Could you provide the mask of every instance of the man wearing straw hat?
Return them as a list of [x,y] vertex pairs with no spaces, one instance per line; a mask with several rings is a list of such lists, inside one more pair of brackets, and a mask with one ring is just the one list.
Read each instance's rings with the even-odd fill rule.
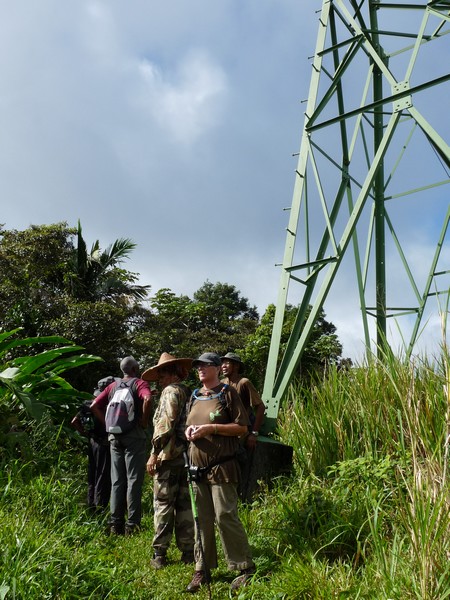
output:
[[190,396],[190,389],[181,382],[187,377],[192,364],[192,359],[175,357],[164,352],[155,366],[148,369],[142,374],[142,379],[157,382],[162,391],[158,407],[153,418],[154,429],[151,454],[147,464],[147,472],[154,477],[154,534],[153,543],[154,555],[150,564],[156,569],[161,569],[167,565],[167,553],[174,530],[177,547],[181,552],[181,561],[185,563],[193,563],[194,524],[183,454],[187,448],[185,433],[186,423],[186,404]]

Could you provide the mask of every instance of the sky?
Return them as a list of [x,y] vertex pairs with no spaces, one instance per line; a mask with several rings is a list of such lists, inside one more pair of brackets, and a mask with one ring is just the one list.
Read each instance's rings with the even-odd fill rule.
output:
[[[98,239],[104,248],[117,238],[130,238],[138,245],[123,267],[140,274],[140,283],[150,285],[152,294],[163,287],[190,296],[206,281],[232,283],[262,314],[269,303],[276,303],[282,261],[297,158],[317,32],[320,2],[289,0],[194,0],[146,1],[92,0],[19,0],[12,2],[0,1],[0,183],[2,195],[1,223],[8,229],[24,229],[30,226],[64,221],[75,227],[79,218],[88,246]],[[364,350],[356,303],[348,310],[346,278],[324,310],[344,345],[344,355],[357,359]],[[412,249],[420,258],[423,246],[434,248],[434,237],[421,234]],[[437,340],[439,323],[434,317],[429,339]]]

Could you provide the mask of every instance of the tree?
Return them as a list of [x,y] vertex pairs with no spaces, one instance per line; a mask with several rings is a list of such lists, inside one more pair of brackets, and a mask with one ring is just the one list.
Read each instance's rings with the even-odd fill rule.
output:
[[245,320],[257,321],[259,316],[255,306],[250,306],[247,298],[243,297],[234,285],[218,282],[214,284],[207,280],[193,295],[193,300],[200,312],[203,307],[203,315],[202,326],[212,331],[219,331],[232,334],[238,328],[240,323]]
[[[75,230],[68,227],[66,223],[30,227],[23,231],[0,229],[0,317],[4,330],[23,328],[24,337],[60,335],[85,348],[87,352],[104,358],[104,367],[100,370],[98,364],[88,364],[67,377],[77,389],[93,390],[99,378],[109,374],[117,374],[119,359],[132,352],[143,366],[156,363],[163,350],[179,356],[195,357],[206,351],[226,352],[240,351],[247,364],[252,379],[262,388],[275,311],[273,304],[269,306],[259,324],[257,311],[235,286],[227,283],[206,281],[193,295],[192,299],[185,295],[177,295],[167,288],[159,290],[150,300],[150,307],[143,306],[150,286],[137,285],[138,275],[122,268],[121,263],[128,258],[136,245],[129,239],[118,239],[103,251],[97,239],[88,253],[80,222]],[[318,370],[323,370],[330,361],[339,362],[342,350],[333,325],[320,314],[299,368],[299,374],[304,378]],[[287,307],[282,340],[287,341],[296,311],[293,307]]]
[[[306,379],[318,374],[322,374],[331,364],[339,364],[342,354],[342,346],[336,334],[336,328],[334,324],[326,320],[324,312],[322,308],[315,323],[307,345],[301,359],[298,372],[300,376]],[[296,315],[297,309],[292,316]]]
[[180,357],[194,357],[206,351],[215,351],[222,354],[243,346],[249,334],[253,333],[258,323],[258,314],[255,307],[251,307],[248,302],[232,284],[205,282],[193,295],[193,300],[185,295],[177,295],[169,289],[165,288],[158,291],[150,300],[151,314],[144,315],[143,321],[136,329],[133,341],[133,352],[136,357],[140,356],[142,364],[155,364],[162,352],[166,351]]
[[48,321],[42,328],[43,335],[50,335],[56,333],[81,345],[90,353],[102,356],[103,364],[86,365],[67,377],[75,387],[93,391],[98,380],[107,375],[120,375],[119,363],[122,358],[130,353],[130,329],[134,311],[131,307],[117,305],[106,301],[90,302],[81,302],[66,298],[64,314],[53,320]]
[[246,374],[252,381],[256,388],[262,391],[270,346],[275,313],[275,305],[270,303],[261,319],[261,321],[253,334],[250,334],[245,342],[241,347],[237,349],[245,365]]
[[162,288],[150,300],[150,310],[142,310],[137,311],[131,338],[131,351],[140,364],[147,365],[155,364],[164,350],[182,356],[179,352],[184,338],[191,326],[191,312],[192,301],[185,295],[178,296],[168,288]]
[[[90,364],[67,376],[76,388],[93,390],[98,379],[106,374],[117,374],[119,359],[129,353],[130,333],[138,320],[141,300],[146,296],[149,286],[136,285],[137,275],[120,267],[121,262],[127,258],[136,245],[127,239],[117,240],[102,252],[98,240],[92,246],[91,252],[87,252],[80,223],[77,229],[68,228],[66,222],[52,225],[33,226],[23,231],[1,231],[0,254],[0,274],[2,281],[0,292],[0,318],[4,329],[22,328],[26,337],[60,335],[84,347],[88,352],[101,356],[106,363],[101,371],[97,364]],[[77,241],[77,247],[73,246],[75,237]]]
[[[340,364],[342,352],[342,346],[336,334],[336,328],[333,323],[326,320],[323,309],[317,319],[297,370],[297,376],[305,382],[315,375],[324,371],[329,364]],[[263,387],[275,315],[275,305],[270,303],[254,334],[250,335],[240,351],[247,368],[246,372],[259,389]],[[284,350],[290,335],[298,309],[287,304],[281,338],[281,355]]]
[[2,284],[0,288],[0,318],[4,331],[21,327],[26,337],[33,337],[41,334],[41,326],[48,320],[56,317],[64,310],[61,298],[65,293],[65,278],[73,250],[73,245],[71,240],[74,230],[69,229],[64,222],[52,225],[32,226],[24,231],[0,229],[0,272]]
[[82,234],[81,222],[78,220],[77,239],[77,247],[72,253],[72,259],[69,265],[69,271],[67,276],[68,294],[73,298],[78,300],[97,301],[110,300],[117,303],[122,303],[129,298],[136,301],[144,299],[147,295],[150,286],[136,285],[137,275],[119,268],[118,266],[123,260],[128,258],[131,252],[137,245],[128,238],[119,238],[102,252],[98,239],[94,242],[89,253],[87,251],[87,246]]

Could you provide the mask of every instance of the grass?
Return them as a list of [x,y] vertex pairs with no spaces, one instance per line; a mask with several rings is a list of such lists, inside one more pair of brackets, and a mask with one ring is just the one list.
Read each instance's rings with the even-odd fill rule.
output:
[[[361,599],[444,600],[450,597],[450,491],[448,483],[449,405],[448,358],[445,353],[434,365],[406,363],[398,359],[356,368],[346,373],[332,372],[308,391],[292,388],[279,422],[279,437],[294,448],[295,468],[293,476],[275,481],[270,489],[263,488],[252,504],[240,506],[240,514],[248,534],[258,572],[252,584],[233,597],[243,600]],[[193,570],[179,562],[179,553],[173,546],[169,552],[169,566],[160,572],[150,569],[152,529],[152,495],[150,478],[145,483],[143,532],[131,538],[106,536],[106,516],[94,516],[85,509],[85,460],[75,448],[56,451],[57,443],[42,444],[42,457],[37,446],[32,461],[11,457],[2,465],[0,487],[0,600],[139,599],[166,600],[188,596],[184,592]],[[211,583],[212,599],[230,598],[229,585],[233,577],[222,559]],[[210,597],[205,587],[195,597],[200,599]]]

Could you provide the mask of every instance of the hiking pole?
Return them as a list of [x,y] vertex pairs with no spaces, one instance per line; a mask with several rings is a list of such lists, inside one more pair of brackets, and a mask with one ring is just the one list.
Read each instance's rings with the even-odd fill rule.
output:
[[194,491],[193,482],[194,481],[191,473],[189,460],[187,452],[184,452],[183,457],[184,455],[185,467],[187,470],[187,475],[192,511],[196,529],[198,538],[201,557],[205,573],[205,579],[207,584],[208,594],[209,600],[211,600],[210,573],[206,562],[203,544],[202,540],[197,508]]

